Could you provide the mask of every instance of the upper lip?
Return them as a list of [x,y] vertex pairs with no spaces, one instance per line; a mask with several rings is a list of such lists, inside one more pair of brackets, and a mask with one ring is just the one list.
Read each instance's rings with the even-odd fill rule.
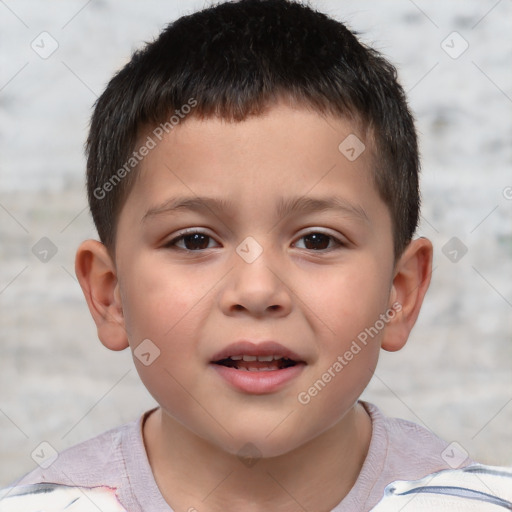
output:
[[268,355],[278,356],[292,360],[296,362],[304,362],[300,356],[291,350],[274,341],[266,341],[252,342],[244,340],[232,343],[213,355],[212,362],[215,362],[235,356],[241,356],[245,355],[254,356],[270,356]]

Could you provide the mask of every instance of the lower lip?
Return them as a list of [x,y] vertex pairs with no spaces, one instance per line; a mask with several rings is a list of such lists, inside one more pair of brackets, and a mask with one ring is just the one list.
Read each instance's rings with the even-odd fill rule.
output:
[[249,371],[241,370],[212,363],[212,365],[222,378],[223,378],[236,389],[247,393],[256,394],[265,394],[274,392],[278,390],[301,373],[305,365],[300,363],[290,367],[278,370],[268,371]]

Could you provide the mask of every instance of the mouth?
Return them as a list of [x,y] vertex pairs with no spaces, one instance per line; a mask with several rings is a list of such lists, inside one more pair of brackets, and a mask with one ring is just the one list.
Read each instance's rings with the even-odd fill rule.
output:
[[277,355],[256,356],[254,355],[235,355],[212,362],[215,364],[244,371],[260,372],[269,371],[277,371],[297,365],[299,362],[283,356]]
[[244,340],[232,344],[213,355],[210,364],[217,374],[235,390],[248,394],[268,394],[277,392],[299,377],[307,364],[303,358],[283,345],[273,341],[262,341],[252,342]]

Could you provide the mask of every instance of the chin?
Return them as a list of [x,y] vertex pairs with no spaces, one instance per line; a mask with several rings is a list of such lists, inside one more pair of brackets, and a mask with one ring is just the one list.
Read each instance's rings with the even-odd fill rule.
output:
[[230,432],[233,436],[225,436],[221,439],[218,438],[214,439],[209,435],[207,440],[212,443],[225,452],[240,458],[270,458],[282,456],[300,447],[308,442],[309,438],[300,434],[296,429],[292,430],[283,428],[276,428],[276,423],[271,427],[263,426],[258,429],[253,427],[249,429],[241,428],[237,430],[231,428]]
[[239,438],[234,442],[221,447],[225,452],[238,457],[241,461],[273,458],[282,456],[297,448],[300,444],[290,443],[289,438],[287,443],[281,440],[270,442],[263,436],[259,439],[251,438],[246,437]]

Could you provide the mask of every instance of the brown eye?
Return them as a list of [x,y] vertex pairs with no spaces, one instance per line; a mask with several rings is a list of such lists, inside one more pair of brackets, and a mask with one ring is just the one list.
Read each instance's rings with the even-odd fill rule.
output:
[[[304,248],[309,250],[318,251],[333,249],[340,246],[343,246],[344,244],[334,237],[325,233],[319,232],[311,232],[301,237],[300,240],[304,240]],[[331,241],[334,241],[334,246],[330,245]]]
[[[183,234],[175,238],[164,246],[168,248],[172,248],[176,247],[183,250],[190,251],[195,251],[195,252],[207,249],[211,247],[209,243],[213,238],[205,233],[197,231]],[[182,246],[177,244],[182,241]]]

